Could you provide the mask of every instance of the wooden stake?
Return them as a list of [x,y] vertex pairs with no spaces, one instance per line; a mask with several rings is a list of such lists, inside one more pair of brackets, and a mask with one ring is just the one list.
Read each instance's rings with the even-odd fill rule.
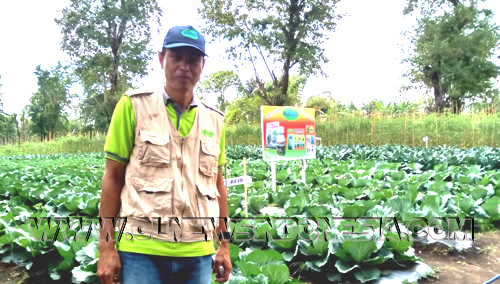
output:
[[407,111],[405,111],[405,117],[404,132],[404,139],[403,144],[406,145],[407,128],[407,122],[408,118]]
[[372,117],[372,147],[375,146],[375,126],[376,128],[375,123],[375,112],[373,111],[371,115]]
[[439,141],[438,132],[438,115],[441,117],[441,118],[445,116],[443,116],[440,114],[436,115],[435,118],[435,136],[434,140],[437,141]]
[[[247,184],[245,183],[244,182],[245,199],[245,216],[247,219],[248,215],[248,201]],[[243,157],[243,164],[244,172],[244,176],[245,178],[247,174],[246,171],[246,157]]]
[[412,114],[412,146],[415,147],[415,133],[413,132],[415,132],[414,128],[415,130],[415,111],[413,111]]

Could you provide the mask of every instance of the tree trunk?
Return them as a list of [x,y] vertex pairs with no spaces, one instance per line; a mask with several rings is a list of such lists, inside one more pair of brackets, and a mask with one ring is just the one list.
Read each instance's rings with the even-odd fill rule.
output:
[[278,105],[282,106],[287,102],[288,94],[289,77],[290,61],[287,59],[284,64],[284,65],[281,89],[281,95],[278,100]]
[[455,115],[456,114],[460,113],[463,105],[461,101],[459,100],[461,99],[452,99],[452,111]]
[[435,83],[433,79],[434,96],[435,100],[435,107],[434,111],[437,112],[442,112],[444,109],[444,104],[445,104],[444,100],[443,95],[440,88],[439,83]]
[[432,74],[432,84],[434,89],[435,107],[434,111],[439,113],[443,111],[445,103],[444,98],[444,93],[442,87],[440,83],[440,78],[441,62],[439,59],[437,65],[437,70],[435,70]]
[[111,87],[109,95],[106,101],[107,102],[114,98],[117,89],[118,79],[119,58],[118,53],[118,49],[117,45],[112,47],[113,57],[113,70],[110,76]]

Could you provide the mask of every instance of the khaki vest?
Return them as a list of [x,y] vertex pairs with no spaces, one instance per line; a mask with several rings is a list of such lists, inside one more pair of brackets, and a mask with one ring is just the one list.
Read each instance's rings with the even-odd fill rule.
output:
[[[152,92],[144,91],[127,92],[131,99],[136,119],[135,134],[135,144],[131,154],[129,163],[126,168],[125,182],[121,195],[120,217],[127,217],[127,222],[122,239],[126,236],[125,232],[131,233],[135,236],[144,235],[166,241],[191,242],[209,240],[215,237],[214,228],[218,224],[219,210],[218,197],[220,196],[216,185],[218,169],[218,160],[220,153],[220,142],[224,119],[223,113],[202,103],[197,108],[195,120],[191,131],[185,138],[181,137],[168,115],[161,91]],[[150,222],[138,218],[146,217]],[[185,219],[193,216],[199,219]],[[169,218],[177,217],[178,221]],[[203,220],[198,217],[208,218]]]

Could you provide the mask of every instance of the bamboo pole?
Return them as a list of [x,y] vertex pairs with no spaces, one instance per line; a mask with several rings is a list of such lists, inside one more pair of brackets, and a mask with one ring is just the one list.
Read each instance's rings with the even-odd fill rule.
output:
[[496,127],[496,123],[497,119],[495,117],[494,121],[494,125],[493,125],[491,141],[492,141],[491,143],[491,147],[496,147],[494,137],[495,137]]
[[[439,141],[438,132],[438,115],[435,115],[435,136],[434,140],[437,141]],[[439,116],[441,116],[440,113]]]
[[372,146],[375,146],[375,126],[376,128],[375,121],[375,112],[373,111],[371,115],[372,117]]
[[407,111],[405,111],[405,118],[404,131],[403,144],[406,144],[407,127],[407,122],[408,118]]
[[475,132],[474,121],[474,117],[471,112],[471,117],[472,131],[472,135],[473,135],[472,139],[472,143],[473,143],[471,148],[474,147],[475,143]]
[[362,117],[358,115],[357,118],[358,116],[358,144],[361,144],[361,141],[365,139],[363,139],[361,138],[362,128]]
[[[245,199],[245,216],[247,219],[248,215],[248,199],[247,184],[245,183],[244,182]],[[246,167],[246,157],[243,157],[243,164],[244,176],[245,178],[247,174]]]

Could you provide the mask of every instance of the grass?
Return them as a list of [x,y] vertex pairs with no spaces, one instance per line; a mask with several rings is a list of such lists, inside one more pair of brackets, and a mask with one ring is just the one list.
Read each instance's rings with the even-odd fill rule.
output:
[[[429,138],[428,147],[444,145],[467,148],[482,146],[500,147],[500,116],[496,114],[479,113],[462,115],[456,115],[447,113],[426,115],[413,112],[396,115],[389,115],[382,113],[376,113],[371,116],[365,116],[355,113],[335,115],[324,121],[317,120],[316,125],[317,137],[321,137],[321,144],[330,145],[362,144],[376,146],[376,145],[395,144],[415,146],[426,146],[422,138],[426,136]],[[229,126],[226,131],[227,145],[261,145],[261,124],[246,124],[245,125]]]
[[[318,117],[316,124],[317,137],[322,138],[318,144],[328,145],[351,145],[358,144],[375,146],[389,144],[395,145],[426,146],[422,138],[428,136],[428,147],[446,145],[468,149],[469,148],[481,146],[500,147],[500,114],[479,113],[456,115],[447,113],[426,115],[414,112],[396,115],[380,113],[375,113],[370,116],[362,115],[354,112],[334,115],[325,120]],[[0,156],[35,154],[79,153],[88,152],[102,152],[106,138],[105,134],[91,139],[85,136],[71,136],[58,138],[54,141],[46,142],[26,142],[19,145],[0,145]],[[226,145],[262,145],[261,124],[244,124],[242,125],[228,125],[226,131]]]
[[85,137],[73,137],[69,136],[60,138],[54,141],[44,142],[29,142],[21,143],[21,145],[6,145],[0,146],[0,156],[29,155],[35,155],[37,154],[46,155],[62,153],[74,154],[92,152],[103,152],[106,137],[103,136],[92,139]]
[[491,245],[487,245],[482,248],[481,248],[480,252],[485,254],[494,253],[497,251],[497,246],[493,244],[489,244]]

